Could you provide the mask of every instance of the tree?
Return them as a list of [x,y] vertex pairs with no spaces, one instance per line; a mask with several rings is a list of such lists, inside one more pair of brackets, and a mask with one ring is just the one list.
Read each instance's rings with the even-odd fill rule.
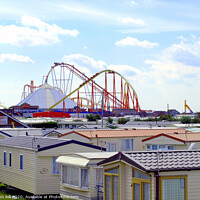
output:
[[193,119],[192,118],[192,123],[199,123],[200,121],[200,119],[196,117]]
[[183,116],[181,119],[181,123],[184,124],[186,124],[191,123],[191,118],[186,116]]
[[118,120],[118,124],[125,124],[131,119],[127,118],[119,118]]
[[105,120],[110,124],[112,124],[113,123],[113,119],[110,117],[109,117]]
[[91,113],[88,115],[86,115],[87,120],[90,121],[96,121],[97,119],[101,119],[100,115],[98,114],[95,115]]

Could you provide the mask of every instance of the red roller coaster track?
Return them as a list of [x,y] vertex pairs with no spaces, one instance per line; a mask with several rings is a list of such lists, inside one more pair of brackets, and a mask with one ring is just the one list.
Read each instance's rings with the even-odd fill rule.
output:
[[[84,100],[87,105],[85,105],[88,109],[94,110],[98,108],[102,109],[102,106],[103,105],[103,109],[107,111],[111,109],[115,109],[119,108],[124,109],[135,109],[140,112],[140,108],[137,95],[135,91],[129,82],[120,74],[112,70],[104,70],[100,72],[95,74],[91,77],[86,76],[86,75],[72,65],[64,63],[54,63],[54,67],[53,65],[45,78],[45,82],[50,82],[50,74],[52,78],[52,83],[53,87],[60,89],[65,96],[65,97],[55,104],[48,109],[49,110],[55,107],[58,103],[62,102],[66,98],[72,98],[73,100],[77,99],[77,103],[80,107],[84,107]],[[41,87],[42,85],[38,86],[34,86],[32,80],[31,85],[25,84],[23,93],[25,99],[26,89],[28,87],[28,94],[34,92],[35,89]],[[74,80],[73,74],[79,79]],[[102,104],[101,100],[102,100],[102,93],[104,97]]]

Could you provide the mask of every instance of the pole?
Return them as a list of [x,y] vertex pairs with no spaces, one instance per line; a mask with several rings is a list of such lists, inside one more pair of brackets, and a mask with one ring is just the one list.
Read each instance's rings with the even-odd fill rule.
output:
[[167,113],[169,117],[169,104],[167,104]]
[[103,127],[103,113],[104,101],[104,90],[102,90],[102,129]]

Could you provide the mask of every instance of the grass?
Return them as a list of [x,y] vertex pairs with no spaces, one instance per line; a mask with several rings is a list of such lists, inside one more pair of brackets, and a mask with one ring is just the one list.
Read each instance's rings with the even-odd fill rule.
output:
[[113,126],[109,125],[111,126],[104,126],[107,128],[113,129],[117,129],[118,127],[119,126],[111,125]]
[[3,200],[11,200],[12,199],[25,200],[25,199],[20,197],[20,196],[8,194],[7,193],[2,191],[2,188],[6,187],[6,185],[2,183],[0,183],[0,199]]
[[22,200],[26,200],[23,198],[18,197],[20,198],[16,197],[18,196],[8,194],[4,192],[0,191],[0,199],[3,200],[8,200],[15,199]]

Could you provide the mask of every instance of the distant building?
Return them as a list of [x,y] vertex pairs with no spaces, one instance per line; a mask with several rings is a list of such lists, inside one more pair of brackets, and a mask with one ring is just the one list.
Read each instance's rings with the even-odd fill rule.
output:
[[113,109],[111,113],[110,112],[110,116],[115,117],[122,117],[126,115],[135,115],[137,113],[136,109]]
[[172,116],[174,116],[178,114],[180,114],[180,112],[175,109],[169,109],[167,113],[168,114]]
[[198,116],[197,114],[187,113],[179,113],[181,114],[177,114],[176,117],[177,119],[181,119],[183,117],[191,117],[189,118],[193,119]]
[[166,115],[168,113],[164,111],[155,111],[152,113],[152,117],[159,117],[163,115]]
[[35,105],[31,105],[27,103],[23,103],[23,104],[10,107],[12,110],[13,108],[13,114],[16,115],[22,115],[26,117],[32,117],[32,113],[34,113],[38,111],[39,106]]
[[0,128],[29,128],[29,126],[28,126],[15,118],[0,110]]
[[147,117],[148,115],[146,111],[141,111],[136,114],[139,115],[141,117]]

